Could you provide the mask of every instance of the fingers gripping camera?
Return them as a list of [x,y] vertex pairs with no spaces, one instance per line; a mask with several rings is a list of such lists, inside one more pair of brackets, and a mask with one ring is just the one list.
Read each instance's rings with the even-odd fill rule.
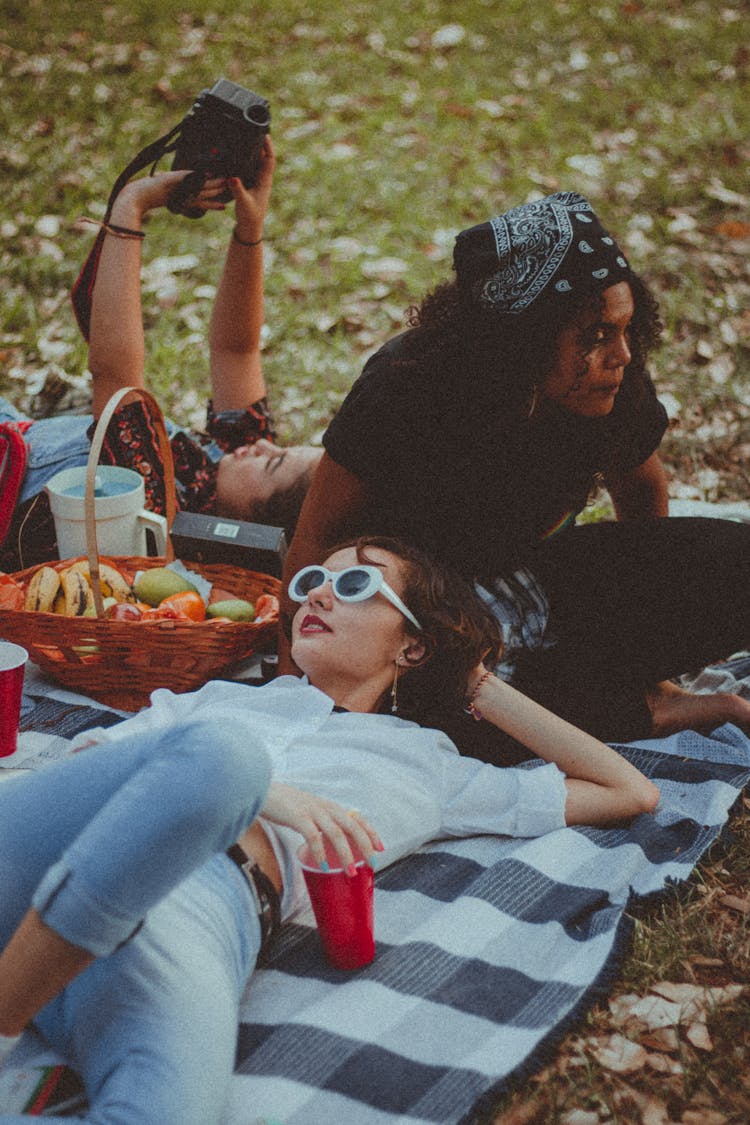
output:
[[[173,194],[168,204],[171,211],[193,218],[203,217],[203,210],[189,207],[187,200],[201,187],[205,173],[220,177],[238,176],[247,188],[254,186],[258,179],[264,138],[270,129],[270,108],[267,100],[245,88],[225,79],[219,79],[210,90],[203,90],[181,124],[180,133],[176,146],[172,169],[192,169],[198,175],[187,177]],[[231,195],[227,193],[219,199],[229,203]]]

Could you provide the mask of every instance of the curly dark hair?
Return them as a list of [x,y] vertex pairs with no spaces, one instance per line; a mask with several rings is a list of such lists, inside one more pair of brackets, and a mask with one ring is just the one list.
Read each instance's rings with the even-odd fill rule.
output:
[[[410,363],[431,364],[437,372],[449,370],[460,371],[480,401],[502,404],[507,410],[523,416],[534,393],[543,383],[556,361],[558,340],[563,329],[578,323],[587,310],[601,305],[602,293],[585,294],[567,304],[554,300],[539,300],[523,312],[513,315],[500,315],[489,307],[480,306],[453,280],[441,284],[425,296],[421,303],[407,310],[407,324],[418,331],[405,336],[402,362],[407,368]],[[632,357],[625,374],[635,389],[647,383],[646,360],[658,341],[662,330],[657,301],[642,278],[631,273],[628,278],[635,306],[629,332],[629,341]]]
[[398,689],[398,715],[423,723],[431,722],[438,712],[455,710],[463,704],[469,672],[484,660],[492,667],[498,661],[502,646],[502,634],[498,621],[476,594],[471,585],[420,550],[397,538],[385,536],[362,536],[332,548],[331,554],[345,547],[354,547],[361,563],[371,562],[366,552],[373,547],[388,551],[401,561],[404,583],[403,600],[423,627],[419,633],[406,618],[405,629],[426,645],[426,657],[402,675]]

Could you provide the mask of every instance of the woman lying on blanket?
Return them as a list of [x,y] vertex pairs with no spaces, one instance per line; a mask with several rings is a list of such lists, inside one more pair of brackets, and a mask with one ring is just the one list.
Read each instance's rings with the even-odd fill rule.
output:
[[[263,317],[263,226],[271,190],[275,155],[267,138],[258,186],[246,190],[239,180],[209,180],[194,202],[206,211],[225,209],[217,197],[228,187],[234,199],[235,222],[212,314],[209,334],[211,389],[205,434],[191,434],[170,424],[179,506],[193,512],[209,512],[292,528],[322,449],[306,446],[283,448],[276,446],[261,363],[260,340]],[[145,349],[140,285],[143,219],[150,211],[163,207],[186,172],[180,171],[133,179],[117,196],[99,262],[91,307],[89,365],[93,378],[93,414],[97,418],[113,393],[126,386],[144,386]],[[22,432],[28,451],[27,466],[17,505],[0,553],[0,569],[10,572],[57,556],[55,533],[44,484],[61,469],[87,464],[92,426],[91,416],[60,416],[29,423],[11,404],[0,398],[0,422],[11,423]],[[101,461],[137,469],[145,478],[147,507],[159,512],[165,511],[163,474],[148,407],[135,399],[119,410],[109,427]]]
[[[615,822],[656,808],[658,789],[615,752],[546,711],[486,670],[481,659],[497,641],[497,626],[467,586],[396,540],[369,537],[335,550],[323,565],[306,568],[293,577],[289,594],[300,605],[293,621],[293,654],[306,678],[282,677],[263,687],[213,681],[191,695],[156,691],[151,707],[101,735],[107,741],[39,771],[0,785],[0,942],[0,1033],[12,1038],[30,1021],[81,1073],[96,1122],[207,1124],[218,1121],[234,1063],[239,1001],[267,934],[268,919],[288,918],[307,904],[296,852],[303,836],[321,862],[326,837],[347,866],[355,847],[387,864],[437,837],[484,833],[537,836],[570,824]],[[521,741],[543,760],[534,767],[500,769],[460,755],[444,734],[410,721],[437,692],[462,702]],[[261,916],[236,858],[254,858]]]

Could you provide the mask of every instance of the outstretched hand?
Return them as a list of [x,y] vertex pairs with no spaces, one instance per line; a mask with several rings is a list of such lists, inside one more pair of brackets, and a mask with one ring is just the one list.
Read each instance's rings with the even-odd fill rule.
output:
[[[185,170],[179,170],[140,177],[129,181],[118,195],[113,206],[112,217],[114,221],[125,222],[129,225],[140,224],[147,213],[160,207],[166,206],[174,190],[192,173]],[[227,184],[224,178],[206,179],[200,190],[188,200],[190,205],[206,210],[224,210],[225,204],[218,201],[218,197],[226,190]]]
[[271,138],[266,135],[260,155],[260,167],[256,184],[248,189],[237,176],[226,180],[226,186],[231,193],[235,204],[237,229],[238,236],[244,240],[251,241],[261,236],[270,197],[275,166],[275,155]]
[[[257,182],[252,188],[246,188],[239,178],[213,177],[204,179],[203,186],[187,199],[187,205],[205,211],[224,211],[228,205],[220,197],[229,191],[235,203],[238,233],[241,238],[255,239],[262,229],[270,197],[275,165],[275,155],[270,137],[266,136],[260,156],[260,168]],[[115,200],[112,218],[129,226],[139,225],[147,213],[160,207],[166,206],[174,190],[189,176],[194,174],[188,170],[177,170],[136,178],[127,183]]]
[[355,810],[347,810],[333,801],[278,782],[271,782],[261,814],[265,818],[277,824],[292,828],[303,836],[319,866],[324,866],[326,860],[325,847],[326,839],[332,844],[344,868],[348,868],[355,860],[355,850],[366,858],[376,851],[383,851],[384,847],[375,829]]

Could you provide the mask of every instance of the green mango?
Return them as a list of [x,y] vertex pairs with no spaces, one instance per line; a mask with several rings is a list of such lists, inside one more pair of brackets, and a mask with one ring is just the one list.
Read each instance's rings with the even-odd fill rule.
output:
[[252,621],[255,616],[255,609],[252,603],[246,600],[237,598],[238,599],[227,599],[210,604],[207,608],[207,614],[208,618],[225,617],[236,622],[245,622]]
[[157,567],[142,572],[133,587],[137,600],[153,607],[157,606],[166,598],[180,592],[189,591],[197,592],[197,588],[185,578],[171,569]]

